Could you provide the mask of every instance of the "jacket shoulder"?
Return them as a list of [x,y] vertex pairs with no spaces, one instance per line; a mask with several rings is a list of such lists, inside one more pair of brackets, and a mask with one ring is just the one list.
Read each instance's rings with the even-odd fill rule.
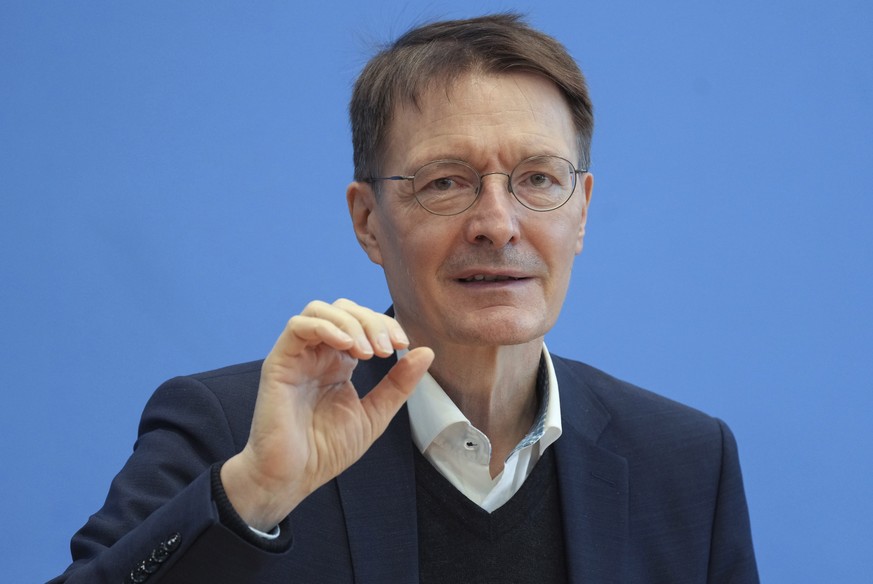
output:
[[597,368],[582,362],[552,355],[556,373],[563,398],[565,393],[581,391],[587,392],[598,402],[607,409],[612,417],[624,415],[655,414],[670,414],[686,416],[693,419],[714,421],[712,417],[697,409],[613,376]]
[[263,360],[256,360],[227,366],[203,372],[191,374],[183,377],[188,377],[199,381],[211,387],[225,387],[229,385],[234,386],[257,384],[259,378]]
[[620,454],[638,456],[646,452],[662,457],[665,451],[692,457],[703,456],[710,459],[719,459],[724,438],[733,441],[730,431],[722,421],[699,410],[617,378],[586,363],[552,356],[561,396],[561,407],[564,423],[574,426],[583,435]]
[[198,426],[207,425],[212,427],[214,431],[221,427],[228,429],[236,449],[240,449],[247,439],[258,390],[262,361],[253,361],[193,374],[174,377],[161,384],[150,398],[144,409],[139,430],[140,437],[150,430],[175,424],[182,420],[187,424]]

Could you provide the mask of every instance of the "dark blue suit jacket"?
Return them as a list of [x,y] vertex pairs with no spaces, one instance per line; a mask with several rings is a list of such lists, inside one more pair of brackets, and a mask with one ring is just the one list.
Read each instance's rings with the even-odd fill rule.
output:
[[[151,573],[148,583],[415,583],[418,578],[418,560],[413,445],[405,407],[361,460],[306,499],[280,527],[290,543],[272,552],[246,542],[220,522],[210,483],[210,466],[239,452],[246,443],[258,385],[260,361],[173,380],[161,386],[145,408],[134,453],[113,482],[105,504],[72,539],[73,564],[56,582],[99,584],[122,582],[143,561]],[[554,445],[564,523],[564,536],[570,581],[601,583],[742,583],[758,581],[735,439],[722,421],[618,380],[584,364],[553,356],[561,399],[563,434]],[[394,359],[376,359],[360,363],[352,380],[363,395],[381,379]]]

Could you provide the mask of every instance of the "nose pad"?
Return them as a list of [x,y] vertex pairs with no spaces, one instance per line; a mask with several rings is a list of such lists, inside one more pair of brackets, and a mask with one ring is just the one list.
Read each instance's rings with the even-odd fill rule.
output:
[[500,175],[506,177],[505,190],[511,194],[512,194],[511,185],[510,181],[512,177],[508,174],[503,172],[491,172],[482,174],[481,173],[479,182],[480,186],[480,192],[484,187],[484,178],[489,176],[496,175]]
[[493,175],[499,175],[505,177],[506,181],[502,183],[496,180],[490,182],[497,184],[491,185],[491,189],[497,189],[498,192],[494,193],[494,201],[487,202],[486,205],[492,204],[494,202],[501,202],[505,207],[508,202],[510,208],[515,201],[515,197],[511,190],[510,175],[502,172],[492,172],[490,173],[482,174],[480,178],[477,206],[482,203],[482,199],[488,199],[486,191],[486,186],[485,177]]

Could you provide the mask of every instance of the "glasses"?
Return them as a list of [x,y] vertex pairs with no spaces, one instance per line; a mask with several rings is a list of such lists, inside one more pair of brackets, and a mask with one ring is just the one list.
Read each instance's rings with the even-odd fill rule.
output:
[[366,183],[386,180],[411,182],[414,196],[419,204],[431,214],[446,216],[457,215],[470,208],[479,197],[483,177],[491,175],[502,175],[508,177],[508,188],[518,202],[528,209],[539,212],[551,211],[563,206],[570,198],[575,190],[577,175],[586,173],[587,169],[578,170],[566,159],[556,156],[535,156],[521,161],[510,173],[496,172],[481,174],[466,162],[455,160],[439,160],[427,163],[411,176],[396,176],[367,178]]

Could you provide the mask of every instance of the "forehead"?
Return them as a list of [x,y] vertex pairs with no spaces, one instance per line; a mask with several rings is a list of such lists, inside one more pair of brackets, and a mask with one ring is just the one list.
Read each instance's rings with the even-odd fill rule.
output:
[[447,83],[433,84],[422,92],[415,103],[405,102],[398,104],[390,126],[384,161],[389,172],[409,171],[411,166],[442,158],[461,158],[475,165],[495,163],[510,164],[532,155],[553,154],[572,159],[576,154],[575,131],[571,112],[563,95],[553,82],[537,74],[519,72],[507,74],[469,73]]

